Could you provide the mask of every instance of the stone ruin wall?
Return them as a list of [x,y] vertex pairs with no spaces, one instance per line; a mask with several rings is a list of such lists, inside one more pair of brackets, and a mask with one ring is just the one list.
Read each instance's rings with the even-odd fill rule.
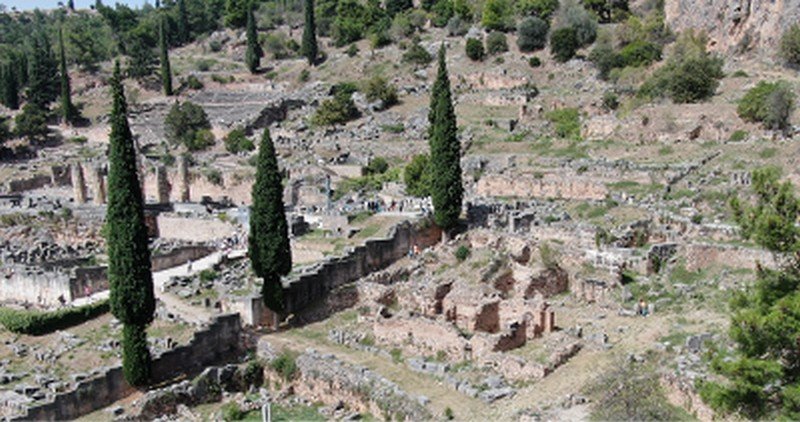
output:
[[[239,356],[241,326],[239,316],[234,314],[216,316],[208,327],[194,333],[192,340],[186,345],[175,348],[153,357],[152,370],[156,383],[167,381],[179,376],[199,373],[204,367],[229,361]],[[106,370],[96,377],[80,382],[72,390],[57,394],[51,402],[30,407],[25,414],[11,419],[15,421],[40,420],[72,420],[109,405],[137,391],[125,381],[121,365]]]
[[160,214],[157,217],[158,234],[160,238],[169,239],[198,242],[205,242],[230,237],[236,234],[236,228],[233,224],[216,219],[187,218]]
[[543,198],[557,198],[587,200],[602,200],[607,196],[608,190],[602,182],[598,182],[596,178],[577,176],[568,179],[560,176],[547,174],[540,178],[533,175],[517,175],[513,176],[499,175],[485,175],[477,182],[476,194],[485,197],[500,197]]

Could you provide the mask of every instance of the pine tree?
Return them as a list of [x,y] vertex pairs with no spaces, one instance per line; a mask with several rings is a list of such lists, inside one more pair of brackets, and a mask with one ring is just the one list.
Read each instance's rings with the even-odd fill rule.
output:
[[67,68],[66,56],[63,39],[63,32],[62,28],[59,28],[59,45],[60,67],[61,87],[60,100],[61,112],[64,123],[72,123],[77,116],[76,110],[71,100],[71,92],[70,81]]
[[146,327],[153,319],[155,304],[146,226],[144,222],[143,199],[137,169],[137,163],[132,136],[128,123],[120,66],[117,61],[111,83],[113,101],[111,119],[108,185],[108,202],[106,222],[106,240],[108,251],[108,276],[110,284],[110,303],[112,314],[124,324],[123,337],[123,370],[127,381],[134,386],[145,386],[150,378],[150,357],[146,339]]
[[28,79],[28,87],[26,93],[28,102],[32,103],[42,110],[48,110],[49,103],[55,100],[59,94],[59,83],[58,78],[59,72],[57,62],[52,52],[49,42],[45,33],[42,29],[37,29],[32,38],[32,54],[30,57],[30,69]]
[[19,109],[19,90],[16,73],[16,66],[12,63],[6,63],[2,68],[2,94],[3,92],[2,102],[5,106],[13,110]]
[[172,80],[169,58],[166,22],[165,23],[166,17],[160,18],[159,35],[160,61],[161,63],[161,76],[164,95],[169,96],[173,95]]
[[74,0],[68,0],[67,6],[69,10],[74,11],[75,9]]
[[443,45],[439,51],[439,64],[437,77],[431,92],[431,102],[429,114],[429,141],[431,153],[430,161],[431,177],[431,193],[434,210],[434,222],[447,232],[456,227],[461,212],[463,195],[462,177],[460,163],[461,152],[457,132],[456,120],[445,59],[445,49]]
[[252,204],[250,216],[249,254],[254,272],[263,279],[262,296],[267,307],[276,312],[282,312],[284,307],[281,277],[291,271],[291,252],[283,200],[283,187],[273,144],[268,129],[265,129],[259,149],[256,173],[256,179],[252,192]]
[[188,42],[190,38],[190,27],[188,19],[188,15],[186,7],[185,0],[178,0],[177,5],[178,12],[177,27],[177,41],[180,46]]
[[253,11],[253,7],[252,3],[249,3],[247,13],[247,27],[246,32],[247,44],[246,57],[245,57],[248,70],[252,73],[256,73],[258,68],[260,65],[260,60],[263,55],[263,53],[259,44],[255,17]]
[[301,55],[307,58],[310,65],[315,65],[318,53],[318,46],[316,36],[316,27],[314,13],[314,0],[305,0],[304,6],[305,18],[304,32],[302,38]]

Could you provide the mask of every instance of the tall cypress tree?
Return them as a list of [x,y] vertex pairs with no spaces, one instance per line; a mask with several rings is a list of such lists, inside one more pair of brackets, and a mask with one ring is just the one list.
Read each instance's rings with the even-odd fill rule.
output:
[[166,18],[162,16],[159,27],[159,45],[160,51],[161,73],[162,84],[164,93],[167,97],[173,95],[172,78],[169,59],[166,23]]
[[74,0],[68,0],[67,6],[69,10],[74,11],[75,9]]
[[182,45],[188,42],[190,37],[190,27],[188,19],[188,15],[186,7],[185,0],[178,0],[177,7],[178,11],[177,26],[177,42]]
[[42,110],[47,110],[50,103],[59,96],[58,65],[51,48],[45,32],[39,27],[35,32],[32,38],[32,54],[30,57],[30,69],[28,77],[28,87],[26,93],[28,102],[32,103]]
[[110,303],[112,314],[124,324],[123,335],[123,370],[127,381],[134,386],[145,386],[150,378],[150,356],[146,339],[146,327],[153,319],[155,303],[146,225],[144,221],[143,200],[137,169],[137,163],[132,135],[128,123],[120,66],[117,61],[111,83],[113,101],[111,119],[108,185],[108,203],[106,221],[106,239],[109,263],[108,274],[110,285]]
[[282,312],[284,308],[281,276],[288,274],[292,268],[290,243],[288,236],[288,226],[284,210],[282,178],[279,171],[273,143],[268,129],[265,128],[259,149],[255,182],[252,189],[252,203],[250,216],[249,254],[253,269],[257,276],[263,279],[262,296],[267,307],[276,312]]
[[260,65],[260,59],[262,56],[262,52],[258,40],[255,17],[253,11],[253,5],[250,1],[247,6],[247,25],[246,29],[247,47],[245,61],[246,59],[246,66],[251,73],[255,73]]
[[14,63],[7,63],[2,66],[2,103],[7,107],[14,110],[19,109],[19,87],[17,82],[16,69]]
[[71,100],[71,92],[70,81],[67,68],[66,56],[63,39],[63,31],[61,27],[59,27],[59,46],[61,87],[60,102],[62,118],[65,123],[72,123],[76,117],[76,110]]
[[318,46],[316,36],[316,29],[314,13],[314,0],[305,0],[304,6],[305,16],[305,22],[301,48],[301,54],[308,59],[309,64],[315,65],[318,53]]
[[456,121],[445,58],[445,49],[443,44],[439,51],[438,60],[439,64],[437,78],[432,88],[431,101],[429,115],[429,141],[431,153],[430,161],[431,177],[431,193],[434,210],[434,222],[447,232],[456,227],[461,212],[463,196],[462,175],[460,164],[461,151],[457,133]]

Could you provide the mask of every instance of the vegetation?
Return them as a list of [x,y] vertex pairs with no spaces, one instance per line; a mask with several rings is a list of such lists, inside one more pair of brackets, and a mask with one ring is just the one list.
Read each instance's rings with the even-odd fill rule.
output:
[[482,61],[485,57],[485,52],[483,42],[479,39],[474,38],[470,38],[466,40],[465,49],[466,54],[468,58],[474,61]]
[[597,36],[597,20],[576,0],[562,0],[557,11],[555,18],[555,29],[571,28],[574,31],[578,47],[582,47],[587,46],[594,42]]
[[431,55],[418,43],[414,43],[403,55],[402,58],[403,62],[409,63],[417,65],[422,66],[429,64],[433,59]]
[[79,307],[70,307],[48,312],[31,311],[0,307],[0,324],[10,331],[18,334],[37,335],[42,335],[75,326],[97,317],[109,311],[109,302],[106,300]]
[[247,69],[252,73],[256,73],[260,65],[260,60],[263,56],[263,52],[259,43],[255,17],[253,11],[253,6],[250,2],[247,7],[247,26],[246,33],[247,45],[245,58]]
[[501,31],[505,31],[513,27],[513,12],[512,3],[508,0],[487,0],[483,6],[483,14],[481,20],[481,24],[486,30]]
[[554,126],[554,130],[556,135],[561,138],[578,139],[580,138],[580,118],[579,111],[574,108],[564,108],[562,109],[557,109],[547,113],[546,117]]
[[779,53],[781,57],[789,66],[796,67],[800,66],[800,25],[794,24],[784,33],[781,39]]
[[113,102],[112,106],[108,182],[108,202],[105,233],[108,252],[108,276],[110,287],[110,308],[115,317],[123,323],[123,371],[126,379],[132,386],[144,386],[150,382],[150,357],[146,336],[146,327],[153,319],[155,304],[146,226],[144,222],[143,199],[137,170],[136,155],[128,122],[120,68],[117,62],[111,84]]
[[337,90],[332,99],[328,99],[322,102],[311,119],[312,124],[322,126],[341,124],[345,123],[358,117],[360,114],[351,96],[353,91],[347,90]]
[[777,130],[787,130],[790,125],[789,119],[794,109],[794,95],[789,84],[783,81],[771,82],[761,81],[753,88],[749,90],[739,102],[737,109],[738,115],[746,121],[762,123],[766,129]]
[[165,20],[163,17],[160,21],[159,30],[159,41],[161,72],[162,87],[164,95],[169,96],[173,95],[172,80],[172,75],[170,67],[168,48],[168,37]]
[[461,245],[456,249],[455,254],[455,256],[458,261],[461,262],[465,261],[469,256],[471,252],[469,247],[465,246],[466,245]]
[[288,351],[283,351],[276,359],[271,362],[270,367],[280,375],[283,379],[288,381],[293,379],[297,372],[296,355]]
[[576,31],[571,27],[555,29],[551,34],[550,43],[551,52],[556,60],[563,63],[574,57],[579,45]]
[[430,195],[431,185],[429,163],[429,156],[424,154],[414,156],[410,163],[404,169],[403,179],[406,186],[406,192],[412,196],[421,197],[425,197]]
[[462,172],[460,164],[461,148],[457,135],[456,121],[445,58],[445,50],[443,45],[439,51],[439,64],[437,76],[431,91],[431,103],[428,119],[430,124],[428,136],[431,154],[430,163],[431,194],[434,210],[434,220],[436,224],[446,231],[451,230],[456,227],[461,212],[463,196],[463,189],[461,177]]
[[67,123],[72,123],[77,119],[78,115],[77,110],[73,104],[71,98],[71,92],[70,81],[67,68],[66,54],[63,39],[63,30],[59,27],[59,63],[60,85],[61,89],[60,96],[60,109],[62,120]]
[[699,386],[702,398],[716,410],[726,413],[738,413],[749,419],[774,419],[780,416],[790,420],[800,418],[799,382],[796,370],[800,364],[800,357],[797,353],[797,340],[800,336],[800,266],[797,253],[800,249],[800,229],[795,225],[800,212],[800,204],[794,193],[793,185],[787,181],[781,183],[779,170],[771,167],[754,171],[752,184],[755,201],[751,206],[738,198],[731,200],[731,206],[744,238],[749,239],[773,253],[778,264],[776,268],[757,267],[755,284],[745,291],[737,293],[731,301],[732,314],[729,334],[736,343],[736,349],[732,355],[719,350],[714,356],[711,367],[725,380],[701,382]]
[[316,35],[316,27],[314,15],[314,0],[304,0],[304,6],[305,20],[300,53],[308,60],[309,64],[314,65],[318,54],[318,47]]
[[520,22],[517,33],[518,35],[517,44],[521,52],[529,52],[539,50],[545,47],[547,40],[547,35],[549,31],[549,24],[543,19],[536,17],[529,17]]
[[244,130],[240,128],[237,128],[228,133],[224,140],[225,147],[227,151],[233,154],[237,154],[241,152],[247,152],[255,150],[255,145],[246,135]]
[[188,101],[181,103],[175,103],[171,108],[166,117],[164,122],[167,140],[174,144],[182,144],[190,151],[194,151],[206,149],[214,143],[213,135],[210,133],[211,125],[205,112],[202,107]]
[[504,33],[495,31],[490,33],[487,37],[486,42],[486,49],[488,54],[493,55],[503,53],[508,51],[508,46],[506,36]]
[[250,217],[249,257],[255,274],[263,280],[262,295],[265,305],[274,312],[282,312],[284,307],[281,277],[289,273],[292,267],[292,258],[288,234],[288,228],[283,201],[283,186],[273,143],[268,129],[265,129],[262,136],[256,169],[256,180],[252,189],[252,203]]
[[397,88],[389,83],[386,79],[380,76],[374,76],[366,81],[364,84],[363,91],[368,101],[372,102],[381,101],[383,104],[384,108],[388,108],[398,103],[398,97]]

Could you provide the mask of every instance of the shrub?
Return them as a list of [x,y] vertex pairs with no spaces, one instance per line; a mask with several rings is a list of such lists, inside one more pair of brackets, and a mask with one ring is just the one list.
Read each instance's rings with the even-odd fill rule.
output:
[[740,142],[746,139],[748,135],[748,132],[743,130],[736,130],[730,135],[729,140],[731,142]]
[[362,168],[362,176],[369,176],[373,175],[384,174],[389,168],[388,163],[385,158],[381,157],[376,157],[371,160],[368,165]]
[[606,91],[603,95],[602,100],[602,104],[604,109],[609,111],[616,110],[619,106],[619,101],[618,97],[616,93],[612,91]]
[[576,31],[570,27],[557,29],[551,33],[551,52],[556,60],[563,63],[574,57],[575,53],[579,46]]
[[367,81],[364,85],[363,91],[368,101],[373,102],[380,100],[383,104],[385,108],[387,108],[398,103],[398,97],[397,88],[389,83],[386,79],[380,76],[374,76]]
[[106,299],[95,303],[78,307],[63,308],[55,311],[44,312],[0,307],[0,324],[10,331],[18,334],[41,335],[75,326],[109,312],[109,303]]
[[358,54],[359,50],[356,44],[352,43],[345,52],[348,56],[349,57],[354,57]]
[[772,83],[761,81],[753,88],[749,90],[739,102],[737,109],[737,113],[742,119],[752,122],[761,122],[766,129],[775,130],[784,130],[788,128],[789,124],[789,118],[794,108],[794,96],[789,85],[783,81],[780,81]]
[[413,196],[420,197],[425,197],[430,195],[430,176],[428,170],[429,156],[424,154],[414,156],[410,163],[405,167],[403,177],[407,193]]
[[535,67],[540,67],[542,64],[541,60],[536,56],[532,56],[528,61],[529,65],[532,67],[537,68]]
[[551,111],[545,116],[549,121],[554,124],[554,128],[556,135],[562,138],[569,138],[576,139],[580,137],[580,118],[578,110],[575,108],[564,108]]
[[16,136],[26,138],[32,142],[41,142],[46,140],[50,131],[47,125],[48,112],[33,103],[29,102],[22,107],[22,112],[15,117],[15,123],[14,132]]
[[538,50],[544,48],[546,44],[549,27],[548,23],[543,19],[536,17],[525,18],[520,24],[519,23],[517,44],[520,50],[520,51],[527,52]]
[[237,154],[240,152],[247,152],[255,150],[255,145],[246,135],[243,129],[237,128],[228,133],[224,140],[225,147],[227,151],[233,154]]
[[460,16],[454,16],[448,20],[447,25],[447,32],[449,36],[463,36],[468,32],[469,26],[468,22],[464,21]]
[[296,361],[296,357],[292,352],[285,351],[270,363],[271,368],[279,374],[284,380],[289,381],[295,377],[297,370]]
[[345,123],[358,117],[359,113],[351,97],[352,92],[337,92],[332,99],[325,100],[319,107],[312,118],[312,123],[316,125],[332,125]]
[[206,174],[206,179],[211,183],[218,186],[222,186],[223,184],[223,180],[221,172],[217,169],[210,169]]
[[206,148],[214,143],[213,134],[210,133],[211,125],[205,112],[201,107],[191,102],[187,101],[182,104],[177,103],[173,105],[166,117],[164,122],[167,139],[174,144],[184,144],[190,151],[194,151]]
[[486,49],[488,54],[493,55],[503,53],[508,51],[508,46],[506,36],[504,33],[498,32],[496,31],[491,33],[487,36],[486,43]]
[[558,8],[559,4],[559,0],[521,0],[516,3],[518,14],[525,16],[534,16],[547,21]]
[[418,43],[414,43],[403,55],[402,58],[403,62],[419,65],[423,66],[429,64],[433,59],[430,53]]
[[466,44],[465,48],[467,57],[474,61],[482,61],[485,57],[485,53],[483,44],[480,39],[472,38],[466,39]]
[[556,250],[547,243],[542,243],[539,248],[540,258],[544,266],[549,269],[554,269],[560,266],[559,262],[560,258],[558,251]]
[[310,78],[310,71],[307,69],[303,69],[298,76],[298,80],[301,82],[307,82]]
[[247,386],[254,386],[258,387],[264,384],[264,367],[259,361],[255,360],[251,360],[247,365],[244,372],[243,376],[243,380]]
[[511,2],[508,0],[487,0],[483,6],[483,12],[481,21],[481,25],[487,30],[504,31],[512,27],[511,23],[512,19],[512,12]]
[[402,351],[401,349],[397,348],[393,348],[389,352],[393,362],[397,364],[401,363],[403,362]]
[[199,278],[201,282],[205,283],[212,282],[217,279],[218,275],[218,274],[215,270],[211,269],[203,269],[199,274]]
[[449,407],[446,407],[444,411],[444,416],[446,420],[453,420],[455,417],[453,410]]
[[222,418],[225,422],[243,420],[247,415],[247,413],[241,409],[238,403],[234,401],[232,401],[223,405],[220,410],[221,410]]
[[456,250],[455,252],[455,256],[458,261],[461,262],[465,261],[469,256],[471,252],[469,248],[468,247],[464,245],[460,245]]
[[575,0],[563,0],[557,13],[556,20],[556,28],[572,28],[575,32],[576,40],[578,48],[589,45],[594,42],[597,36],[597,23],[594,17],[579,3]]
[[200,90],[204,88],[204,84],[194,75],[189,75],[186,81],[186,85],[189,89],[196,90]]
[[781,39],[779,51],[780,56],[789,66],[796,67],[800,66],[800,25],[794,24],[784,33]]
[[603,80],[607,80],[611,72],[614,68],[619,68],[624,66],[624,61],[620,54],[615,51],[609,42],[599,42],[592,50],[589,56],[589,60],[595,65],[598,70],[598,77]]

